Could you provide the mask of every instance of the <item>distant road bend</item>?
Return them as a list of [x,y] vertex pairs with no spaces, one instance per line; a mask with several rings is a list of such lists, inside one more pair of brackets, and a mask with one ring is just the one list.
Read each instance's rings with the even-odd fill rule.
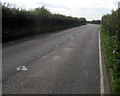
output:
[[[54,32],[38,36],[32,37],[28,39],[20,41],[17,41],[13,43],[3,46],[3,94],[100,94],[100,85],[99,52],[99,42],[98,38],[99,30],[99,25],[88,24],[88,25],[76,27],[58,32]],[[19,71],[15,70],[20,66],[25,66],[29,70],[25,71]]]

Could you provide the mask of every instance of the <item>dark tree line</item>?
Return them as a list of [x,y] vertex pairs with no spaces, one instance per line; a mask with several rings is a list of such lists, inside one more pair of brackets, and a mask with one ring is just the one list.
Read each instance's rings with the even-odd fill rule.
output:
[[48,32],[62,29],[72,27],[86,24],[86,19],[84,18],[79,18],[68,16],[66,16],[58,14],[53,14],[47,9],[44,6],[40,8],[37,8],[32,10],[26,11],[28,10],[12,7],[10,7],[8,3],[8,5],[4,4],[2,4],[2,18],[3,34],[3,42],[4,42],[16,39],[27,36],[32,35],[38,34],[44,32]]
[[87,21],[87,23],[96,24],[100,24],[102,22],[99,20],[93,20],[91,21]]

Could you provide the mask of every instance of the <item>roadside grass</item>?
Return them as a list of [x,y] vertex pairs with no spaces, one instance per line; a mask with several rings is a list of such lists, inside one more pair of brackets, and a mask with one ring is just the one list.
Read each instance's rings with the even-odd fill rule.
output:
[[109,71],[111,75],[112,86],[113,94],[120,94],[120,53],[118,52],[117,51],[117,44],[116,40],[117,42],[116,38],[115,40],[116,36],[110,37],[110,36],[103,26],[101,24],[101,37],[104,50],[105,60],[105,64],[108,66],[109,70]]

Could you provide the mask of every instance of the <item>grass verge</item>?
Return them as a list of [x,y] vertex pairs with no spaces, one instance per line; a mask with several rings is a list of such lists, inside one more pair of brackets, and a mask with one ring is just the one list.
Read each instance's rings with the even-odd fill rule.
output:
[[105,30],[104,26],[101,25],[101,38],[104,50],[105,60],[105,64],[108,66],[109,70],[109,71],[111,75],[112,86],[113,94],[120,94],[120,53],[116,51],[117,49],[117,44],[116,40],[117,41],[115,38],[117,37],[113,36],[111,37],[107,31]]

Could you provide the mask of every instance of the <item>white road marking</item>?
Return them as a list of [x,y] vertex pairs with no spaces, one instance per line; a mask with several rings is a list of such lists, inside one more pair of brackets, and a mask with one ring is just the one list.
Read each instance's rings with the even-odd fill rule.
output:
[[101,94],[104,94],[104,83],[103,70],[102,62],[101,51],[101,46],[100,33],[100,29],[99,32],[99,59],[100,71],[100,90]]
[[2,96],[2,87],[0,90],[0,96]]

